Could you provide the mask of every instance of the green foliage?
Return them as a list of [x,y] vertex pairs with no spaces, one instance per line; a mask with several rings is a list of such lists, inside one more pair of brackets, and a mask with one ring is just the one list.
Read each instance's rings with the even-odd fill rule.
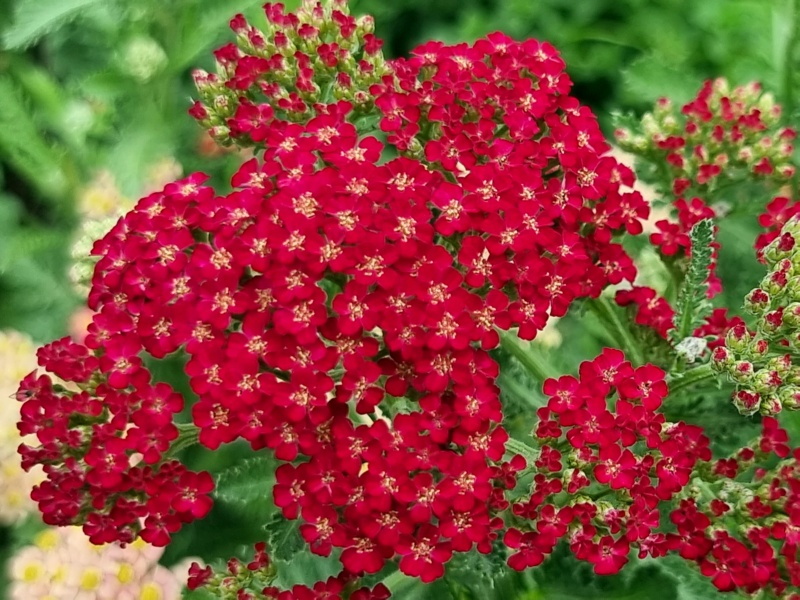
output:
[[3,37],[3,45],[9,49],[23,49],[33,44],[43,36],[54,31],[87,10],[94,5],[108,2],[108,0],[19,0],[16,9],[13,22],[14,26],[7,31]]
[[[61,164],[65,159],[39,134],[37,126],[25,104],[24,98],[19,89],[11,79],[0,74],[0,145],[0,154],[4,155],[19,173],[26,179],[27,183],[35,188],[46,198],[62,195],[67,191],[69,184],[68,176]],[[63,213],[58,206],[53,206],[53,210]]]
[[507,551],[499,538],[494,544],[492,551],[488,554],[483,554],[475,550],[461,554],[455,554],[447,566],[445,580],[453,600],[478,600],[493,596],[497,598],[497,592],[506,587],[507,579],[512,578],[512,572],[506,564]]
[[235,513],[250,519],[258,519],[262,522],[272,511],[271,491],[274,480],[275,461],[271,456],[262,455],[246,459],[237,464],[222,471],[217,477],[214,495],[214,500]]
[[705,319],[711,313],[711,306],[707,299],[709,267],[712,263],[714,232],[714,223],[709,219],[704,219],[693,227],[690,234],[691,244],[691,257],[688,269],[676,305],[676,312],[673,323],[675,328],[670,332],[672,340],[676,343],[691,335],[696,328],[702,325]]
[[[254,11],[265,3],[261,0],[223,0],[211,3],[200,0],[195,0],[182,3],[179,17],[175,22],[176,34],[170,42],[175,45],[169,49],[170,69],[177,74],[184,69],[194,67],[196,61],[206,62],[207,57],[201,55],[207,48],[210,40],[220,40],[222,34],[227,35],[228,31],[225,25],[235,13],[244,13],[254,17],[258,13]],[[299,4],[299,0],[291,0],[283,3],[289,11]],[[259,23],[258,18],[250,22]]]
[[299,524],[297,520],[287,520],[278,510],[264,527],[268,551],[271,558],[278,561],[289,562],[299,553],[307,550],[306,544],[299,532]]
[[[602,598],[606,600],[621,600],[658,598],[658,600],[676,600],[680,599],[678,581],[656,562],[634,560],[618,575],[599,577],[595,575],[590,564],[576,559],[565,544],[561,543],[550,557],[539,567],[532,572],[537,586],[537,591],[521,597],[527,600],[582,600],[588,598]],[[695,600],[702,600],[701,596]]]

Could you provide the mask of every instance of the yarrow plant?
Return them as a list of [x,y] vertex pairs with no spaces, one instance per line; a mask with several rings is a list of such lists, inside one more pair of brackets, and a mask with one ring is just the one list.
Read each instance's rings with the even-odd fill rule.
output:
[[[634,172],[611,156],[594,114],[571,95],[564,63],[551,44],[494,33],[471,44],[424,43],[405,59],[385,60],[371,18],[353,18],[344,2],[305,2],[295,14],[267,3],[264,29],[237,15],[230,23],[237,40],[216,51],[217,73],[195,72],[200,97],[189,112],[219,143],[253,150],[221,194],[196,172],[140,199],[93,247],[94,267],[87,303],[93,314],[82,343],[65,338],[39,349],[39,370],[21,380],[19,433],[36,438],[19,449],[25,469],[41,465],[47,478],[31,494],[48,525],[81,525],[90,542],[166,546],[185,525],[207,517],[225,476],[194,469],[182,451],[195,443],[211,451],[240,440],[270,465],[271,501],[311,555],[337,558],[339,573],[315,582],[291,582],[272,555],[283,551],[269,524],[251,559],[231,558],[223,568],[193,564],[187,586],[225,598],[318,598],[381,599],[389,597],[400,574],[427,584],[446,577],[452,566],[476,556],[519,572],[541,565],[562,546],[600,575],[612,575],[639,559],[682,557],[719,590],[794,599],[800,576],[797,561],[797,455],[775,417],[763,418],[760,438],[723,455],[687,408],[686,396],[725,371],[737,378],[736,404],[770,415],[797,406],[792,354],[770,355],[792,346],[794,220],[760,254],[774,272],[748,298],[762,337],[752,337],[743,321],[708,303],[720,289],[714,223],[725,211],[710,198],[722,180],[777,187],[793,177],[789,128],[780,128],[776,106],[754,86],[729,91],[722,82],[708,83],[677,119],[663,101],[637,132],[622,132],[620,139],[661,171],[663,199],[677,210],[678,224],[660,220],[651,239],[676,283],[672,299],[638,285],[634,249],[651,208],[634,186]],[[578,304],[614,344],[579,364],[577,375],[558,375],[527,341]],[[191,394],[155,377],[154,364],[179,356]],[[513,392],[532,403],[540,385],[546,400],[509,422],[505,375]],[[778,228],[789,216],[773,200],[762,224]],[[607,294],[617,285],[616,304],[637,306],[631,323]],[[642,344],[644,328],[653,330],[661,345]],[[257,497],[269,505],[268,480]],[[705,398],[728,405],[722,392]],[[753,352],[767,365],[756,372]]]

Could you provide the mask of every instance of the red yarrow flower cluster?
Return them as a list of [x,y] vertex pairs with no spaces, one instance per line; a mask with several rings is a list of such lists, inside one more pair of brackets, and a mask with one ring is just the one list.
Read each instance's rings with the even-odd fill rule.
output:
[[374,24],[370,16],[357,19],[350,15],[346,0],[337,0],[323,3],[305,0],[297,13],[285,13],[283,4],[267,3],[263,8],[269,28],[264,32],[253,26],[239,13],[229,23],[236,36],[236,43],[229,43],[214,52],[218,72],[213,75],[198,69],[192,74],[201,99],[195,102],[189,113],[210,133],[213,139],[222,145],[261,146],[272,143],[271,124],[274,119],[296,123],[306,122],[319,112],[318,107],[344,100],[353,104],[355,115],[364,116],[373,109],[374,98],[366,91],[390,70],[380,51],[383,42],[373,34]]
[[715,461],[709,483],[703,492],[685,500],[669,516],[677,528],[678,545],[676,551],[684,558],[695,563],[720,591],[728,592],[737,590],[751,595],[763,590],[782,598],[797,598],[791,591],[800,587],[800,565],[797,558],[800,545],[800,471],[798,465],[800,450],[789,448],[787,431],[779,427],[776,418],[767,417],[762,420],[762,436],[752,448],[746,447],[732,457]]
[[[640,555],[663,556],[675,542],[659,531],[659,508],[682,491],[689,482],[696,465],[711,458],[708,441],[699,427],[682,423],[668,423],[658,410],[668,391],[664,372],[650,364],[634,368],[619,350],[605,349],[601,355],[580,365],[579,377],[567,376],[545,381],[544,391],[549,397],[548,404],[537,412],[539,420],[534,432],[541,448],[530,496],[511,505],[520,525],[509,528],[504,538],[507,545],[517,550],[509,559],[509,566],[518,570],[539,565],[561,539],[566,539],[576,557],[593,564],[595,572],[603,575],[616,573],[627,563],[630,552],[638,548]],[[603,501],[595,501],[588,495],[590,487]]]
[[781,107],[775,103],[771,95],[762,93],[761,86],[755,82],[732,89],[724,77],[704,82],[696,97],[676,111],[669,99],[663,98],[659,100],[653,112],[646,115],[641,124],[641,131],[635,133],[625,128],[616,131],[617,142],[626,150],[662,161],[667,165],[673,178],[672,191],[675,197],[697,196],[704,198],[724,179],[758,178],[767,186],[781,186],[794,175],[795,169],[791,162],[795,133],[793,129],[780,126]]
[[84,531],[94,544],[116,541],[128,543],[139,537],[156,546],[164,546],[182,525],[205,516],[210,511],[213,482],[208,472],[194,473],[168,456],[168,450],[180,434],[172,418],[183,408],[183,398],[164,383],[152,384],[135,351],[127,350],[138,345],[126,337],[129,332],[121,331],[109,337],[105,353],[98,357],[86,348],[64,338],[39,350],[39,365],[62,380],[56,384],[49,374],[32,374],[23,380],[17,393],[17,399],[23,402],[19,430],[22,435],[34,435],[40,444],[36,448],[26,443],[20,446],[23,469],[42,464],[47,479],[33,489],[32,497],[38,504],[45,523],[52,525],[82,524]]
[[[660,173],[665,165],[671,180],[658,182],[662,185],[670,184],[674,199],[670,206],[676,218],[656,221],[657,231],[651,234],[650,240],[668,263],[687,260],[691,252],[690,233],[693,226],[703,219],[723,216],[732,207],[723,203],[710,205],[716,189],[725,183],[756,179],[772,195],[793,176],[795,169],[791,162],[795,132],[779,125],[780,107],[755,83],[731,89],[726,81],[721,79],[706,81],[694,99],[683,106],[679,114],[667,98],[660,99],[653,112],[645,116],[636,133],[626,129],[616,131],[617,140],[622,148],[658,165]],[[792,215],[784,213],[784,207],[776,202],[773,209],[761,218],[762,226],[769,227]],[[715,261],[710,268],[708,293],[711,297],[721,291],[721,284],[715,273]],[[657,330],[663,331],[663,322],[649,318],[648,311],[644,310],[639,322],[649,322]],[[757,243],[759,250],[774,237],[762,236]],[[627,295],[619,299],[627,304],[635,300]],[[778,220],[774,223],[770,217],[774,211]],[[714,243],[715,259],[719,246]]]
[[[346,574],[376,573],[395,557],[402,572],[429,582],[441,576],[452,552],[489,552],[503,522],[495,515],[506,508],[519,462],[503,463],[507,438],[496,380],[499,368],[488,352],[499,344],[498,330],[517,329],[521,338],[532,339],[551,315],[563,315],[576,297],[598,296],[605,286],[635,276],[631,260],[613,236],[639,232],[648,210],[639,193],[619,191],[633,180],[631,172],[603,154],[607,149],[593,114],[568,95],[570,83],[558,54],[547,44],[515,42],[497,33],[471,46],[426,45],[372,88],[382,127],[402,156],[386,161],[382,142],[356,127],[362,112],[346,99],[317,105],[282,119],[268,103],[244,119],[251,139],[256,130],[266,149],[234,173],[231,193],[221,197],[197,173],[144,197],[93,249],[98,258],[88,302],[95,313],[84,345],[50,345],[42,358],[45,369],[86,389],[79,394],[58,393],[90,405],[57,404],[68,429],[52,450],[45,437],[53,422],[48,394],[30,385],[21,392],[25,427],[40,434],[41,448],[26,448],[27,464],[53,460],[47,481],[37,489],[45,512],[72,499],[76,486],[58,487],[62,471],[79,473],[80,508],[60,522],[100,523],[105,540],[131,541],[135,519],[145,519],[142,533],[161,545],[185,521],[204,516],[211,484],[208,474],[191,474],[163,458],[177,429],[172,418],[184,405],[165,387],[153,386],[143,356],[161,358],[179,351],[188,357],[185,369],[197,399],[190,408],[199,443],[212,450],[241,438],[255,450],[270,449],[280,462],[272,496],[286,518],[303,520],[300,531],[314,553],[327,556],[337,547]],[[280,43],[288,28],[312,41],[320,31],[267,5],[274,31],[261,48]],[[135,451],[155,467],[127,467]],[[237,18],[235,27],[250,38],[258,36]],[[340,31],[352,23],[331,13]],[[165,468],[173,479],[152,481]],[[241,76],[239,62],[229,83]],[[306,18],[318,18],[310,4]]]

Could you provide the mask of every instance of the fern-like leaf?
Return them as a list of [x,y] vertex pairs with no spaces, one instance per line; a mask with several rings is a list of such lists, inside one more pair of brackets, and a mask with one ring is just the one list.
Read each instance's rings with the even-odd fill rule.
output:
[[670,340],[674,343],[678,343],[685,338],[690,337],[696,328],[702,325],[705,319],[711,313],[711,306],[707,299],[709,269],[712,263],[712,245],[714,238],[714,223],[709,219],[704,219],[693,227],[690,234],[691,242],[691,257],[688,270],[676,304],[676,311],[673,322],[674,328],[670,333]]

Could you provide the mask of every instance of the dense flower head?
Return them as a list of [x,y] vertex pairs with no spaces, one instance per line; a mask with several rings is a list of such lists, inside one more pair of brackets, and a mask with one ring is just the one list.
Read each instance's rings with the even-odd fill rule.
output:
[[213,75],[201,70],[194,71],[194,79],[201,97],[190,110],[191,115],[203,125],[217,142],[226,145],[233,143],[243,146],[271,144],[275,137],[271,127],[273,120],[285,122],[306,122],[330,104],[344,99],[353,104],[355,113],[364,117],[372,107],[374,100],[366,90],[391,71],[380,50],[382,43],[373,33],[374,25],[371,17],[355,18],[350,15],[346,0],[323,2],[305,0],[297,13],[285,13],[283,3],[266,3],[263,8],[269,26],[263,31],[249,24],[240,13],[229,22],[237,41],[215,51],[217,73]]
[[[576,557],[592,563],[597,574],[615,574],[627,563],[629,552],[637,547],[642,555],[665,553],[672,542],[659,531],[659,507],[683,491],[698,464],[710,460],[709,442],[700,428],[682,423],[668,423],[659,409],[668,392],[664,371],[650,364],[634,368],[620,350],[606,349],[599,356],[580,365],[579,377],[567,376],[545,381],[544,392],[549,398],[547,405],[538,411],[538,423],[533,433],[541,448],[539,457],[534,464],[534,482],[529,494],[515,501],[510,508],[523,525],[508,528],[504,542],[515,551],[509,558],[509,566],[518,570],[538,565],[561,539],[566,539]],[[604,499],[595,501],[587,493],[590,485],[597,496]]]
[[718,179],[735,179],[745,175],[769,181],[779,186],[792,177],[795,171],[791,161],[795,131],[780,124],[780,106],[776,104],[771,94],[762,92],[761,85],[755,82],[732,88],[724,77],[706,81],[693,99],[678,109],[666,98],[660,99],[652,112],[645,115],[641,124],[641,131],[634,132],[624,129],[617,131],[617,141],[623,149],[636,153],[654,153],[659,155],[671,171],[673,178],[673,192],[677,198],[692,194],[703,197],[719,183]]
[[[750,194],[743,200],[727,195],[722,200],[717,191],[733,184],[754,181],[769,194],[775,195],[795,173],[792,159],[795,130],[780,125],[780,108],[769,94],[763,93],[758,83],[732,88],[724,78],[706,81],[695,98],[678,109],[666,98],[660,99],[651,113],[647,113],[632,129],[622,128],[616,132],[617,141],[622,148],[656,164],[659,173],[666,173],[666,180],[660,183],[671,185],[671,193],[665,192],[675,218],[658,220],[655,224],[657,230],[650,235],[650,240],[669,264],[685,262],[691,254],[690,232],[693,226],[702,219],[723,217],[737,202],[752,202]],[[716,274],[716,261],[719,245],[714,242],[714,260],[709,271],[709,297],[721,292],[721,283]],[[768,233],[758,239],[756,247],[761,248],[772,239]],[[762,218],[762,224],[768,228],[773,222]],[[776,203],[774,213],[784,212]]]
[[710,481],[701,488],[697,488],[670,514],[670,520],[677,528],[675,550],[684,558],[695,563],[702,574],[710,578],[715,587],[723,592],[738,591],[751,594],[764,590],[778,597],[786,597],[800,585],[800,571],[798,567],[798,547],[800,532],[798,452],[788,445],[788,434],[773,417],[765,417],[762,422],[762,434],[751,446],[743,448],[736,455],[715,461]]
[[[401,156],[387,161],[382,143],[356,126],[364,108],[354,98],[314,103],[312,112],[259,105],[239,131],[264,142],[263,154],[244,163],[232,178],[233,192],[221,197],[196,173],[142,199],[92,249],[98,259],[88,300],[94,315],[82,345],[61,339],[40,350],[40,366],[77,388],[55,386],[48,375],[29,375],[17,395],[24,402],[21,430],[37,436],[39,444],[22,447],[23,465],[44,464],[48,479],[33,494],[49,524],[82,523],[93,541],[144,539],[161,546],[185,523],[204,516],[210,507],[211,476],[189,472],[170,456],[191,426],[173,422],[185,403],[168,385],[153,382],[142,356],[161,358],[180,350],[189,355],[185,370],[197,399],[190,407],[199,442],[211,450],[243,437],[255,450],[268,449],[284,464],[277,469],[274,501],[288,519],[302,518],[301,532],[313,552],[326,556],[338,547],[346,573],[375,573],[396,556],[403,572],[430,581],[439,577],[452,552],[489,551],[501,524],[491,513],[508,505],[501,492],[513,483],[514,469],[501,469],[507,439],[496,380],[499,365],[487,353],[499,344],[498,330],[515,329],[528,340],[580,296],[597,296],[606,285],[636,276],[632,261],[613,237],[622,232],[638,233],[648,210],[640,195],[620,188],[633,174],[610,157],[592,112],[568,95],[570,83],[558,54],[547,44],[515,42],[497,33],[471,46],[428,45],[372,86],[375,114]],[[362,35],[347,14],[308,3],[299,17],[266,6],[276,36],[268,42],[237,17],[233,26],[255,53],[296,35],[313,45],[332,27],[345,37]],[[226,89],[245,90],[268,81],[268,69],[243,80],[246,59],[228,46],[217,54],[227,73]],[[364,38],[364,52],[372,55],[377,45]],[[436,144],[457,144],[436,156]],[[301,75],[288,77],[301,89]]]
[[[570,95],[571,82],[554,47],[534,40],[517,42],[498,32],[471,44],[425,43],[407,59],[384,61],[370,20],[350,17],[345,2],[306,2],[296,15],[266,4],[268,31],[258,31],[238,15],[230,22],[238,41],[217,51],[218,75],[196,74],[201,99],[190,111],[217,140],[256,148],[231,178],[231,191],[220,195],[198,172],[146,195],[95,244],[88,305],[93,313],[83,341],[57,340],[38,351],[40,368],[19,386],[22,467],[43,466],[46,478],[32,493],[48,525],[80,524],[93,543],[166,545],[182,526],[209,513],[212,476],[188,470],[175,455],[191,438],[211,450],[240,439],[278,459],[272,498],[285,519],[299,520],[299,532],[313,554],[339,557],[342,572],[311,586],[273,587],[275,572],[262,543],[249,564],[232,558],[225,573],[193,564],[188,583],[239,598],[383,600],[388,588],[360,586],[394,560],[402,573],[428,583],[441,577],[454,553],[503,551],[512,570],[539,566],[562,540],[599,575],[618,573],[634,551],[641,558],[678,553],[723,590],[782,592],[800,583],[797,457],[772,414],[800,405],[800,373],[792,358],[800,343],[796,205],[777,195],[759,222],[768,230],[758,243],[770,272],[745,303],[758,322],[754,330],[720,308],[674,349],[689,362],[709,351],[714,366],[738,383],[732,400],[743,414],[764,414],[762,438],[738,454],[713,461],[708,440],[698,425],[668,421],[661,409],[669,392],[665,371],[653,364],[632,364],[620,350],[608,348],[571,375],[545,381],[546,406],[539,409],[532,433],[536,451],[508,438],[493,352],[507,332],[529,341],[580,298],[597,298],[608,285],[634,281],[636,269],[619,238],[640,233],[650,207],[631,186],[634,173],[611,157],[593,113]],[[674,221],[661,219],[649,239],[676,274],[691,259],[691,227],[724,211],[709,199],[724,177],[753,176],[776,187],[794,172],[788,164],[794,132],[780,128],[771,101],[752,86],[730,90],[721,81],[709,82],[678,116],[665,101],[644,124],[649,136],[630,145],[663,156],[672,176]],[[636,286],[617,292],[617,303],[635,310],[635,321],[669,340],[675,312],[653,288]],[[181,352],[193,397],[183,397],[151,376],[148,363]],[[708,295],[720,290],[712,265]]]
[[[180,432],[171,419],[181,408],[184,400],[165,383],[150,385],[149,377],[135,354],[118,354],[113,343],[99,360],[88,349],[65,338],[42,348],[38,353],[40,365],[68,384],[54,383],[50,375],[33,373],[22,381],[16,397],[23,402],[19,432],[36,440],[21,444],[22,466],[27,470],[42,464],[47,479],[35,487],[31,496],[38,504],[45,523],[52,525],[83,524],[84,533],[96,544],[114,541],[129,543],[139,537],[155,545],[164,546],[183,523],[205,516],[210,508],[208,494],[214,485],[208,473],[194,473],[165,455]],[[117,369],[108,377],[100,370]]]

